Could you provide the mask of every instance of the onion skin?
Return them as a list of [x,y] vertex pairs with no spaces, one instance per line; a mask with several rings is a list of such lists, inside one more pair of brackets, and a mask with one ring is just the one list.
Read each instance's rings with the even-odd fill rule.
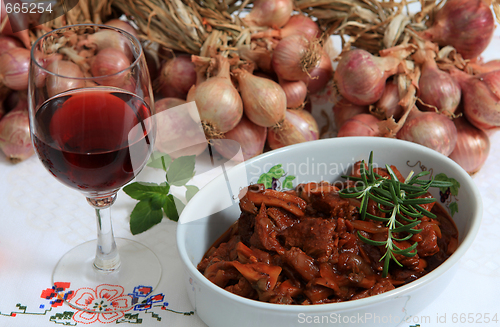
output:
[[308,77],[306,72],[312,67],[304,67],[302,63],[302,59],[307,56],[310,51],[316,51],[310,48],[312,43],[303,35],[291,35],[281,40],[273,51],[272,58],[272,65],[274,70],[279,77],[286,80],[302,80]]
[[113,19],[103,23],[106,25],[118,28],[123,30],[129,33],[138,39],[138,35],[137,32],[134,27],[127,22],[119,19]]
[[308,90],[310,94],[316,94],[325,89],[327,85],[333,77],[334,72],[330,58],[326,52],[322,49],[322,54],[320,59],[316,66],[309,70],[309,75],[305,78],[303,80],[306,85]]
[[304,110],[300,110],[288,109],[286,112],[286,117],[282,125],[283,126],[268,129],[268,135],[267,139],[269,147],[272,149],[277,149],[286,146],[309,141],[316,140],[319,138],[319,131],[317,123],[312,115],[308,112]]
[[481,169],[489,154],[490,150],[490,141],[488,135],[483,131],[470,124],[465,117],[459,117],[454,119],[454,122],[457,129],[457,142],[453,152],[448,156],[456,162],[471,175],[472,175]]
[[[31,49],[31,43],[29,34],[28,30],[29,26],[28,21],[28,15],[21,11],[17,12],[13,11],[7,15],[4,1],[0,0],[0,12],[1,16],[0,21],[3,26],[3,30],[0,30],[0,34],[8,36],[12,36],[18,38],[24,45],[27,49]],[[9,3],[12,3],[13,7],[16,4],[22,5],[22,2],[17,0],[10,0]],[[11,21],[11,17],[14,21],[14,29],[13,27]],[[13,32],[15,28],[17,31]]]
[[2,83],[6,86],[14,90],[20,91],[21,90],[26,90],[28,87],[29,65],[30,57],[30,51],[25,48],[13,48],[0,55],[0,83]]
[[442,46],[451,45],[462,55],[464,59],[472,59],[480,55],[486,48],[492,39],[495,27],[493,13],[489,6],[482,0],[447,0],[442,8],[436,12],[434,23],[431,27],[423,32],[423,37]]
[[369,114],[369,110],[368,106],[361,106],[353,104],[343,98],[341,98],[332,108],[334,115],[334,119],[335,125],[339,128],[348,120],[353,117],[359,114]]
[[307,96],[307,88],[306,84],[302,81],[290,81],[280,79],[279,84],[282,88],[286,96],[286,104],[287,108],[298,108],[302,106]]
[[427,58],[423,64],[419,81],[419,97],[423,103],[419,103],[418,105],[421,110],[432,111],[436,108],[441,112],[445,111],[450,113],[454,113],[460,103],[461,97],[461,89],[459,83],[447,72],[440,70],[437,66],[435,60],[431,58]]
[[278,83],[266,78],[256,76],[242,69],[233,71],[239,83],[241,96],[244,106],[244,111],[249,120],[258,125],[264,127],[270,127],[275,125],[282,121],[285,117],[287,104],[286,99],[286,94]]
[[34,152],[30,136],[28,106],[26,97],[20,97],[19,101],[16,107],[4,116],[0,121],[0,148],[6,155],[10,162],[15,163],[21,162],[34,154]]
[[253,7],[251,11],[247,16],[242,19],[250,25],[265,26],[275,28],[280,28],[286,24],[290,18],[293,10],[293,0],[255,0],[253,3]]
[[387,78],[397,72],[397,68],[401,60],[394,57],[377,57],[362,49],[353,49],[342,54],[334,75],[334,80],[340,94],[346,99],[352,103],[360,105],[367,105],[375,103],[382,96],[385,86]]
[[[48,73],[46,79],[46,85],[49,98],[63,92],[73,89],[85,87],[85,81],[81,79],[74,79],[77,78],[83,78],[84,76],[78,65],[72,62],[65,60],[58,60],[53,62],[47,66],[47,70],[51,72],[60,76],[53,75]],[[68,77],[61,77],[66,76]]]
[[92,62],[90,67],[90,71],[93,76],[96,77],[106,76],[107,77],[95,79],[98,84],[107,86],[122,87],[126,80],[127,72],[119,73],[130,66],[130,62],[125,54],[119,50],[114,48],[106,48],[99,51],[96,56],[92,58]]
[[387,82],[383,93],[381,97],[375,104],[375,108],[376,114],[379,118],[384,119],[392,117],[396,120],[400,119],[402,115],[404,110],[399,104],[400,99],[399,94],[398,86],[391,81]]
[[235,155],[239,149],[234,142],[225,142],[224,140],[232,140],[238,143],[240,147],[245,161],[251,158],[263,153],[264,146],[266,141],[267,133],[267,128],[265,127],[259,126],[253,123],[244,115],[241,120],[235,128],[225,134],[222,140],[214,140],[214,149],[226,159],[238,159]]
[[177,107],[186,104],[186,101],[176,98],[164,98],[155,102],[157,130],[155,146],[160,152],[166,153],[175,158],[182,156],[193,155],[197,156],[203,152],[206,148],[207,144],[199,117],[197,120],[192,118],[191,111],[195,110],[195,106],[190,107],[187,105],[184,107]]
[[422,112],[415,107],[413,107],[404,125],[398,132],[396,136],[400,139],[420,144],[437,151],[446,156],[449,156],[455,148],[457,141],[457,130],[452,120],[442,114],[435,112]]
[[500,71],[494,71],[474,76],[469,75],[456,69],[449,71],[458,81],[462,89],[463,112],[470,123],[477,127],[486,131],[499,129],[500,125]]
[[338,132],[337,138],[338,137],[367,136],[380,136],[378,125],[380,120],[374,116],[370,114],[358,114],[347,120],[342,124]]
[[187,55],[179,55],[167,61],[162,65],[160,75],[157,81],[157,91],[164,97],[173,97],[185,99],[191,87],[196,84],[197,76],[194,63],[191,60],[191,56]]
[[199,112],[202,123],[206,126],[210,126],[205,132],[209,138],[215,138],[218,134],[227,132],[234,128],[239,122],[243,114],[243,103],[239,93],[232,83],[229,72],[229,63],[227,59],[218,55],[217,59],[219,71],[217,75],[206,80],[197,85],[193,86],[188,93],[187,102],[195,101]]
[[321,36],[321,32],[319,26],[310,17],[303,14],[297,14],[292,16],[291,16],[287,23],[283,27],[280,31],[280,37],[284,38],[291,35],[301,34],[305,36],[307,39],[312,40]]
[[2,35],[0,35],[0,55],[1,55],[9,50],[13,48],[16,48],[23,47],[23,45],[20,40],[14,37]]

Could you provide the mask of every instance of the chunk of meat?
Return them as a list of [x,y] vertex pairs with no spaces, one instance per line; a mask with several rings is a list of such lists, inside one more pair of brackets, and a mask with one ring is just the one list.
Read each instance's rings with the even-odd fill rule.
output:
[[264,204],[268,207],[279,207],[284,209],[290,212],[299,217],[304,216],[304,210],[307,204],[304,200],[299,197],[292,194],[277,191],[268,189],[256,191],[249,190],[245,195],[249,201],[253,202],[257,206]]
[[412,236],[411,241],[418,241],[417,250],[419,257],[426,257],[431,256],[439,252],[438,240],[441,236],[441,231],[437,223],[433,221],[427,221],[419,224],[416,228],[422,230],[421,232]]
[[332,253],[334,246],[334,239],[337,234],[335,231],[336,225],[335,220],[316,218],[307,218],[294,225],[283,233],[285,240],[285,246],[290,247],[298,247],[304,250],[309,255],[318,259],[319,262],[324,262],[328,260]]
[[268,218],[266,210],[266,206],[262,204],[258,214],[255,218],[254,232],[250,239],[250,244],[260,249],[272,251],[275,251],[281,254],[285,253],[285,249],[279,242],[276,238],[277,236],[277,230],[273,222]]
[[351,203],[348,199],[342,198],[339,196],[338,192],[331,192],[327,193],[317,193],[311,194],[311,206],[315,209],[325,214],[329,217],[335,217],[342,218],[350,220],[354,220],[354,218],[358,212],[358,209],[354,206]]
[[285,262],[293,268],[304,280],[309,281],[314,278],[319,277],[319,269],[315,262],[315,260],[302,251],[300,248],[293,247],[288,252],[287,250],[284,256]]
[[291,227],[299,221],[299,220],[295,219],[291,214],[280,208],[272,207],[267,209],[267,213],[269,217],[270,218],[271,218],[277,228],[278,231],[280,232]]

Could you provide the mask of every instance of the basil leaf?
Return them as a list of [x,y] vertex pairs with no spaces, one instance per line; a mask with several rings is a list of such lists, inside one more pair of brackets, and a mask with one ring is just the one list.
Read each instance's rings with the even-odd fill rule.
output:
[[123,191],[128,195],[134,199],[138,200],[142,200],[149,199],[155,195],[153,194],[168,194],[170,187],[167,183],[163,183],[159,185],[155,183],[139,182],[134,182],[123,187]]
[[155,225],[161,222],[163,218],[163,214],[161,209],[153,209],[149,200],[142,200],[135,206],[131,214],[130,219],[130,229],[132,234],[135,235],[139,234],[149,229]]
[[167,154],[161,152],[155,151],[156,152],[152,153],[148,161],[147,166],[154,168],[162,169],[166,172],[169,166],[172,161],[171,157]]
[[194,175],[195,165],[195,157],[197,157],[193,155],[191,156],[183,156],[175,159],[170,165],[166,174],[167,182],[175,186],[182,186],[186,184]]
[[185,193],[186,199],[189,202],[194,195],[199,191],[199,188],[197,186],[191,185],[185,185],[186,189],[186,195]]
[[175,221],[177,222],[179,218],[180,213],[181,213],[185,206],[180,200],[171,194],[169,194],[164,204],[163,209],[165,213],[165,214],[170,220]]

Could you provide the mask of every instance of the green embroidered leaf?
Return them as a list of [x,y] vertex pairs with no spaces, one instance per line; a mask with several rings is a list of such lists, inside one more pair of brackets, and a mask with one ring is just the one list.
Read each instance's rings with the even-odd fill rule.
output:
[[148,161],[147,166],[154,168],[163,169],[161,170],[167,171],[168,168],[172,161],[171,157],[167,154],[158,151],[154,151],[151,155]]
[[166,174],[167,182],[175,186],[182,186],[186,184],[194,175],[195,165],[195,160],[196,156],[192,155],[193,156],[186,156],[180,157],[174,160],[170,165]]
[[450,215],[453,217],[454,214],[460,210],[458,210],[458,206],[457,202],[453,202],[449,204]]
[[272,176],[266,173],[265,173],[261,175],[258,180],[257,183],[262,184],[264,184],[265,188],[267,189],[272,187]]
[[268,172],[267,174],[276,179],[278,179],[282,177],[285,173],[285,172],[281,167],[283,166],[280,164],[273,166]]
[[[460,184],[456,179],[447,177],[447,175],[443,173],[439,173],[441,174],[436,175],[434,179],[438,181],[442,181],[451,183],[453,185],[449,187],[450,191],[450,192],[453,196],[457,196],[460,186]],[[441,192],[445,193],[447,191],[448,187],[440,187]]]
[[163,216],[163,212],[159,209],[153,209],[150,200],[141,200],[134,208],[131,214],[130,219],[130,229],[132,234],[135,235],[139,234],[149,229],[153,226],[161,222]]
[[156,194],[168,194],[170,187],[167,183],[163,183],[159,185],[155,183],[139,182],[135,182],[124,186],[123,190],[125,193],[134,199],[139,200],[143,200],[152,198]]
[[296,177],[292,175],[288,175],[290,176],[286,176],[284,181],[283,182],[283,188],[286,189],[292,189],[294,188],[293,183],[293,181]]
[[194,195],[199,191],[199,188],[197,186],[191,185],[185,185],[186,189],[186,200],[189,202]]

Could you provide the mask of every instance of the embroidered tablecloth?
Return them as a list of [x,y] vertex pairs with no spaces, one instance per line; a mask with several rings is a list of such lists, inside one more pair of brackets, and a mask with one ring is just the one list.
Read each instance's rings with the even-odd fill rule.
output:
[[[46,171],[36,156],[15,165],[9,164],[4,155],[0,156],[0,326],[47,326],[62,325],[71,326],[115,324],[150,326],[206,326],[199,318],[189,302],[183,280],[184,271],[176,247],[176,223],[165,219],[157,226],[141,234],[134,236],[130,233],[129,216],[136,202],[121,191],[112,209],[115,236],[132,239],[146,245],[154,251],[160,259],[163,267],[163,275],[159,286],[152,291],[150,285],[137,285],[133,292],[125,294],[118,286],[113,289],[115,298],[126,297],[135,303],[134,307],[126,312],[104,314],[90,314],[74,309],[66,304],[61,298],[73,296],[82,291],[66,283],[51,285],[51,272],[61,256],[75,246],[95,238],[96,229],[94,213],[81,194],[61,184]],[[484,206],[483,220],[479,234],[469,250],[460,261],[458,271],[444,292],[438,298],[428,298],[429,306],[419,314],[404,322],[399,326],[465,326],[500,325],[500,307],[497,302],[500,291],[500,181],[500,133],[493,134],[491,153],[482,169],[473,178],[481,192]],[[163,172],[147,167],[137,179],[160,182],[164,179]],[[492,44],[484,55],[486,61],[497,58],[500,51],[500,39],[497,32]],[[205,173],[202,179],[195,180],[193,184],[202,187],[219,172]],[[326,121],[332,121],[331,104],[323,103],[324,113],[319,115]]]

